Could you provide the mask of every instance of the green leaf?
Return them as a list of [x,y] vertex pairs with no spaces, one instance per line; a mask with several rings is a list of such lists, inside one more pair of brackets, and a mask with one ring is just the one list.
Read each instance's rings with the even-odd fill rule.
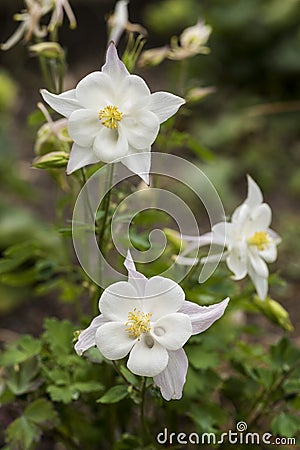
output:
[[125,377],[131,384],[136,386],[138,383],[138,378],[124,366],[122,364],[119,368],[121,372]]
[[35,359],[29,359],[20,364],[14,366],[7,369],[7,376],[6,385],[14,395],[22,395],[22,394],[35,391],[43,382],[41,378],[35,378],[39,372],[39,365]]
[[36,424],[45,426],[50,427],[55,426],[58,422],[58,413],[54,410],[53,406],[50,402],[43,398],[39,398],[29,405],[25,410],[24,415],[27,419]]
[[103,385],[96,381],[84,381],[80,382],[77,382],[72,385],[73,389],[81,393],[87,393],[99,391],[103,389]]
[[51,385],[47,387],[47,392],[50,396],[52,401],[57,402],[61,402],[67,404],[79,398],[79,393],[78,391],[74,391],[70,386],[65,386],[67,385],[61,386]]
[[45,340],[48,344],[51,350],[62,363],[65,356],[73,351],[73,335],[75,328],[72,323],[66,320],[60,321],[54,318],[47,318],[45,321],[45,331],[43,336]]
[[28,335],[23,335],[19,340],[15,342],[5,351],[0,356],[0,365],[5,366],[9,366],[21,363],[39,354],[41,350],[41,342],[33,337]]
[[275,434],[286,437],[294,437],[300,428],[300,417],[297,417],[291,414],[286,413],[282,412],[272,420],[271,427],[272,432]]
[[190,364],[193,365],[194,368],[198,369],[202,369],[213,368],[219,365],[219,356],[216,352],[210,351],[211,352],[204,351],[198,346],[189,346],[186,350]]
[[127,386],[121,385],[116,385],[108,390],[104,395],[97,400],[97,402],[101,403],[106,404],[116,403],[125,398],[128,394],[128,390]]
[[6,438],[5,442],[11,446],[13,450],[30,450],[33,443],[39,441],[41,433],[41,431],[38,426],[28,420],[25,416],[21,416],[11,423],[8,428],[6,432]]

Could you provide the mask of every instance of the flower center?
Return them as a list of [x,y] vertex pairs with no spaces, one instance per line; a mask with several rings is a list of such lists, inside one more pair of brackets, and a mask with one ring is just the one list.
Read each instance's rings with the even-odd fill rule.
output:
[[121,121],[123,117],[123,113],[119,111],[118,107],[110,105],[106,106],[106,107],[99,111],[98,116],[99,119],[103,125],[110,129],[116,129],[118,126],[118,121]]
[[254,233],[253,236],[248,239],[248,244],[256,246],[258,249],[259,250],[264,250],[265,246],[269,243],[269,237],[267,233],[265,232],[260,231]]
[[152,314],[148,313],[146,314],[140,311],[137,311],[135,307],[133,311],[134,312],[129,312],[128,315],[128,320],[125,325],[126,325],[126,330],[129,334],[130,337],[138,338],[139,339],[141,335],[141,334],[149,332],[151,327],[150,326],[150,318]]

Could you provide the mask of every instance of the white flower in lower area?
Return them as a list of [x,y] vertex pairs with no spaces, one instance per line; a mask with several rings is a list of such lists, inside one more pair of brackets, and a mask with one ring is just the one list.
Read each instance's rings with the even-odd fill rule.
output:
[[179,97],[167,92],[158,92],[151,94],[149,88],[141,77],[129,74],[125,66],[119,59],[115,46],[112,42],[107,49],[106,62],[101,71],[91,73],[82,79],[75,89],[67,91],[59,95],[52,94],[46,90],[41,91],[44,100],[56,111],[68,118],[68,131],[74,142],[71,152],[67,170],[69,174],[76,170],[89,164],[99,162],[110,163],[120,161],[130,170],[140,176],[148,184],[151,159],[151,147],[158,133],[160,124],[172,116],[185,101]]
[[105,357],[111,360],[119,360],[130,354],[126,365],[134,374],[153,378],[155,383],[160,389],[163,397],[167,400],[181,398],[186,376],[188,365],[186,354],[182,348],[191,335],[203,332],[222,316],[229,300],[229,298],[218,304],[207,307],[202,307],[193,303],[186,301],[184,291],[175,281],[158,276],[148,279],[136,270],[129,251],[124,265],[128,271],[128,282],[116,282],[104,291],[99,301],[99,307],[101,314],[94,319],[88,328],[81,333],[75,347],[79,355],[95,344]]
[[[196,239],[191,236],[185,236],[184,239],[189,242],[188,251],[204,245],[210,244],[226,246],[226,250],[222,256],[218,254],[201,259],[201,263],[210,262],[217,259],[226,259],[227,266],[233,272],[235,280],[241,280],[248,274],[255,286],[258,296],[263,300],[267,296],[268,290],[268,279],[269,271],[266,263],[270,263],[275,261],[277,257],[277,246],[281,241],[280,237],[273,230],[269,228],[271,222],[272,214],[270,206],[263,202],[263,197],[260,188],[249,175],[248,178],[248,194],[246,199],[234,212],[230,222],[222,222],[217,224],[212,227],[212,231],[203,235]],[[184,257],[181,261],[176,261],[183,264],[195,264],[195,258],[191,259]],[[185,250],[184,256],[188,253]]]

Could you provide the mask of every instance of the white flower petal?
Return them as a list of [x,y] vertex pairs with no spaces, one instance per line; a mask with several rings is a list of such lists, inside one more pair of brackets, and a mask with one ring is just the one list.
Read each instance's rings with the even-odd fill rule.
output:
[[164,316],[178,311],[184,303],[185,295],[183,290],[175,281],[159,276],[155,276],[148,280],[145,287],[145,299],[142,300],[143,306],[143,310],[146,314],[148,312],[152,314],[151,320],[155,321]]
[[281,238],[274,230],[270,229],[268,229],[267,232],[272,239],[274,243],[275,244],[277,245],[281,243]]
[[147,278],[136,270],[134,262],[131,255],[130,251],[128,249],[124,265],[128,272],[128,282],[135,288],[137,292],[140,296],[144,296],[145,286],[146,286]]
[[277,248],[275,244],[273,243],[269,243],[265,249],[261,251],[259,251],[259,255],[268,263],[271,263],[275,261],[277,257]]
[[186,380],[186,376],[188,368],[188,359],[183,349],[180,349],[176,351],[169,351],[169,359],[168,364],[165,370],[153,378],[154,384],[159,387],[163,398],[166,400],[174,399],[179,400],[182,396],[182,391]]
[[199,260],[198,258],[189,257],[185,257],[180,255],[178,255],[175,260],[175,263],[181,265],[189,266],[193,266],[198,264]]
[[111,42],[107,50],[106,57],[106,61],[101,70],[105,73],[110,76],[114,83],[116,83],[115,86],[118,86],[118,83],[122,80],[124,76],[129,74],[129,73],[124,64],[119,58],[116,48],[113,42]]
[[[137,153],[131,153],[122,158],[122,159],[119,161],[131,171],[139,176],[145,183],[149,185],[149,173],[151,165],[151,151],[150,153],[151,148],[150,147],[144,150]],[[133,151],[132,147],[129,147],[129,152]]]
[[237,208],[236,209],[232,215],[231,221],[233,226],[238,228],[241,230],[242,228],[249,219],[251,211],[250,210],[249,206],[245,204],[245,202]]
[[227,230],[228,226],[233,224],[228,224],[225,222],[220,222],[212,226],[212,230],[211,234],[212,236],[211,243],[219,245],[225,246],[227,234]]
[[247,197],[244,203],[251,209],[255,208],[256,207],[263,202],[263,198],[262,193],[259,187],[251,177],[250,175],[247,175],[248,188],[248,192]]
[[157,375],[163,371],[166,367],[168,363],[169,358],[168,351],[151,337],[150,335],[142,335],[141,340],[137,342],[132,349],[129,356],[127,364],[128,369],[136,375],[152,377]]
[[167,92],[156,92],[151,95],[150,103],[149,108],[158,118],[160,123],[164,122],[169,118],[176,113],[180,106],[184,104],[185,100],[182,98]]
[[247,253],[246,244],[241,243],[233,247],[226,259],[226,262],[228,267],[234,274],[234,279],[236,280],[240,280],[246,276],[247,272]]
[[99,71],[96,71],[89,74],[82,79],[78,84],[76,88],[76,94],[77,98],[81,105],[89,109],[93,109],[98,112],[106,106],[111,105],[116,106],[115,88],[110,77],[106,74]]
[[127,7],[129,0],[119,0],[116,4],[113,16],[112,18],[113,24],[112,28],[110,32],[109,41],[112,41],[117,45],[119,41],[120,37],[125,29],[128,21],[128,7]]
[[185,301],[183,307],[179,311],[189,316],[191,320],[192,324],[192,335],[197,334],[202,332],[209,328],[212,324],[222,316],[228,304],[230,299],[228,297],[220,303],[208,306],[200,306],[192,302]]
[[69,119],[68,124],[68,128],[69,134],[74,141],[79,145],[83,147],[91,147],[96,136],[99,131],[103,126],[99,120],[95,111],[87,109],[78,109],[72,113]]
[[40,92],[45,102],[49,104],[53,110],[57,111],[57,112],[66,117],[68,117],[75,111],[81,107],[81,106],[75,94],[75,89],[69,90],[58,95],[49,92],[45,89],[42,89]]
[[71,150],[70,156],[67,167],[67,174],[70,174],[75,171],[87,165],[95,163],[100,161],[100,160],[96,154],[94,153],[92,148],[86,147],[82,147],[74,143]]
[[227,251],[223,253],[218,253],[209,255],[206,257],[201,258],[201,264],[214,263],[219,262],[224,260],[229,256],[230,252]]
[[128,114],[128,113],[132,114],[137,113],[138,109],[145,108],[149,109],[149,104],[151,96],[150,90],[144,80],[140,76],[130,74],[123,78],[121,82],[115,87],[117,95],[120,100],[119,106],[123,113]]
[[93,148],[95,153],[99,158],[102,162],[109,163],[115,162],[127,154],[128,148],[128,143],[125,135],[121,127],[118,127],[118,129],[109,129],[103,125],[102,129],[98,132],[94,141]]
[[268,291],[268,278],[259,276],[257,272],[255,271],[251,265],[249,265],[248,272],[249,275],[256,289],[257,294],[260,299],[263,300],[266,298]]
[[248,237],[251,237],[254,233],[258,231],[262,231],[266,230],[269,226],[271,222],[272,217],[272,213],[271,209],[269,205],[265,203],[263,203],[254,209],[252,212],[248,222],[245,227],[245,232]]
[[139,295],[137,291],[134,286],[130,283],[126,281],[121,281],[111,285],[105,289],[99,301],[99,308],[104,317],[113,321],[119,321],[126,322],[128,319],[128,313],[133,312],[134,308],[142,311],[141,304],[139,301]]
[[268,268],[265,262],[261,257],[257,248],[250,248],[248,254],[249,260],[251,265],[253,269],[260,277],[267,278],[269,274]]
[[10,36],[6,42],[1,44],[0,46],[1,50],[6,51],[8,50],[18,43],[22,38],[24,34],[26,34],[29,25],[28,21],[23,21],[25,22],[21,22],[19,26],[14,33]]
[[119,128],[122,127],[130,146],[136,149],[140,150],[150,146],[156,138],[159,130],[159,122],[155,114],[149,111],[145,110],[140,110],[138,115],[130,115],[124,118],[120,124]]
[[162,317],[152,324],[151,333],[154,338],[158,342],[168,350],[177,350],[182,347],[187,341],[190,337],[192,333],[192,326],[190,318],[186,314],[180,313],[173,313]]
[[116,322],[110,322],[103,325],[97,329],[95,338],[96,344],[102,355],[108,359],[113,360],[117,360],[122,358],[126,356],[130,351],[137,340],[130,337],[127,331],[124,323]]
[[78,355],[82,355],[87,349],[96,345],[95,337],[97,329],[104,324],[108,322],[107,321],[103,316],[101,313],[100,315],[94,318],[88,328],[87,328],[81,332],[76,343],[74,347]]

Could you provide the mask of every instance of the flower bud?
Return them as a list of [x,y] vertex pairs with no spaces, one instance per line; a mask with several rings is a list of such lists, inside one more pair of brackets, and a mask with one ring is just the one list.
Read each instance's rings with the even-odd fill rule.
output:
[[36,168],[43,169],[49,169],[62,168],[66,167],[69,159],[69,153],[68,153],[64,151],[57,151],[55,152],[51,152],[41,156],[34,159],[33,162],[32,166]]
[[254,296],[254,303],[261,312],[272,322],[279,326],[286,331],[290,332],[293,331],[293,326],[290,320],[288,312],[284,309],[282,305],[268,296],[263,302],[258,296]]
[[40,42],[42,43],[35,44],[30,46],[29,49],[34,55],[39,56],[45,56],[43,57],[54,59],[58,59],[64,56],[64,51],[60,45],[58,43],[54,42]]

